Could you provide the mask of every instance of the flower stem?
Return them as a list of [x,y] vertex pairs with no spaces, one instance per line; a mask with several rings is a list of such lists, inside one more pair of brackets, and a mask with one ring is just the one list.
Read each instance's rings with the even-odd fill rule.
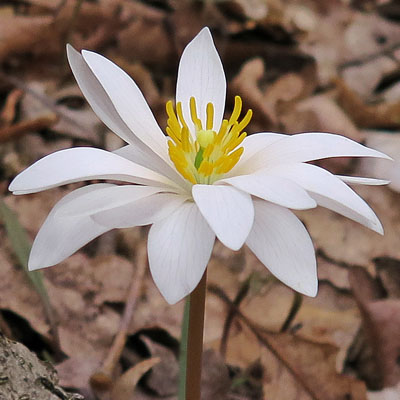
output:
[[186,381],[187,359],[187,347],[188,343],[187,343],[189,324],[190,299],[190,296],[188,296],[185,303],[183,316],[181,330],[181,337],[179,357],[179,381],[178,400],[185,400],[186,390]]
[[201,396],[201,374],[202,364],[203,342],[204,318],[206,287],[206,270],[196,289],[190,294],[189,322],[187,342],[186,387],[186,400],[200,400]]

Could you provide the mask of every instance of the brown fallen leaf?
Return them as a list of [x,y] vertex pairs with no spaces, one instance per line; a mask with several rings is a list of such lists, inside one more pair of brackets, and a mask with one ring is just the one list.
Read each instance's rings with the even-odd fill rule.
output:
[[144,360],[135,365],[122,374],[116,381],[111,392],[111,400],[129,400],[133,399],[133,394],[136,386],[138,382],[142,377],[147,372],[161,361],[159,357],[155,357],[148,359]]
[[[366,394],[365,385],[361,382],[337,372],[337,366],[342,367],[344,355],[339,355],[340,349],[335,345],[319,340],[317,335],[309,339],[296,334],[278,334],[265,327],[265,320],[260,326],[259,319],[248,318],[241,310],[237,310],[237,316],[246,328],[242,328],[242,333],[239,337],[241,342],[234,342],[232,351],[228,346],[227,354],[242,363],[243,356],[257,357],[257,347],[254,342],[256,338],[261,349],[261,358],[264,353],[268,360],[264,364],[264,375],[267,386],[264,396],[288,400],[300,398],[300,393],[305,399],[322,400],[334,400],[350,398],[354,400],[366,400]],[[227,296],[217,287],[213,285],[210,290],[226,303],[231,303]],[[338,312],[336,317],[331,313],[329,318],[339,320],[343,315]],[[310,316],[318,321],[318,317],[311,311]],[[321,324],[321,331],[323,331],[327,321]],[[251,350],[250,354],[244,352],[246,348]],[[298,321],[303,320],[299,312]],[[249,336],[247,332],[249,328],[252,332]],[[251,361],[245,358],[245,363]],[[255,309],[253,305],[249,310]],[[275,300],[280,296],[274,296]]]
[[400,380],[400,367],[397,362],[400,356],[400,342],[398,333],[400,329],[400,299],[382,299],[383,291],[378,283],[368,276],[364,269],[352,269],[349,275],[354,294],[359,306],[363,320],[363,327],[365,336],[372,351],[372,355],[373,369],[367,378],[369,384],[372,389],[380,389],[397,384]]
[[[366,400],[366,388],[363,382],[337,372],[336,365],[337,347],[326,344],[319,344],[301,339],[294,335],[283,334],[275,335],[260,333],[259,340],[268,342],[270,348],[264,347],[261,353],[261,361],[266,369],[266,378],[264,382],[264,394],[272,399],[289,400],[295,399],[331,400]],[[292,374],[288,374],[276,360],[276,358],[285,360],[285,365],[290,367]],[[275,354],[270,353],[271,346]]]
[[371,105],[365,103],[358,94],[348,87],[344,81],[336,78],[335,83],[338,90],[337,100],[340,105],[345,111],[355,122],[359,127],[368,128],[396,128],[400,127],[400,102],[383,102]]
[[152,357],[157,357],[160,361],[154,367],[151,374],[146,378],[146,387],[161,397],[165,397],[177,394],[179,369],[178,361],[173,351],[169,348],[158,343],[143,335],[140,338],[145,344],[149,351]]
[[[22,16],[4,16],[0,15],[0,62],[2,62],[11,55],[18,54],[34,50],[39,44],[41,45],[45,42],[50,42],[46,39],[53,35],[52,26],[53,18],[49,16],[32,16],[28,17]],[[54,50],[55,43],[49,43],[46,47],[47,51]]]
[[265,71],[264,61],[260,58],[256,58],[249,61],[244,64],[239,73],[233,80],[229,89],[232,94],[239,95],[241,96],[246,107],[253,109],[255,117],[261,125],[267,126],[263,128],[268,130],[268,127],[275,126],[277,122],[277,117],[271,104],[265,103],[264,95],[259,86],[259,82],[264,75]]

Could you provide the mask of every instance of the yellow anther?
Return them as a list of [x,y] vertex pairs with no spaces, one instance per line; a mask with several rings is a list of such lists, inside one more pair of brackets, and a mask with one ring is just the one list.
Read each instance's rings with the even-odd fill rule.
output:
[[244,117],[241,122],[232,129],[233,130],[240,132],[248,125],[252,117],[252,111],[253,110],[249,109]]
[[203,155],[203,158],[209,158],[211,155],[215,147],[215,145],[211,143],[205,148]]
[[233,111],[231,116],[229,120],[229,125],[233,125],[238,119],[240,115],[242,108],[242,101],[240,96],[235,96],[235,102]]
[[[189,103],[190,117],[194,125],[194,131],[190,131],[183,114],[182,103],[177,102],[175,110],[171,101],[166,104],[166,108],[168,116],[166,131],[169,137],[168,148],[169,155],[177,170],[183,177],[193,184],[199,183],[212,184],[232,169],[236,165],[244,151],[243,147],[239,148],[247,134],[241,131],[249,124],[253,112],[249,110],[240,122],[239,119],[242,108],[242,102],[240,97],[236,95],[234,109],[229,120],[224,119],[220,127],[214,127],[214,107],[212,103],[208,103],[205,110],[197,110],[195,97],[191,97]],[[201,122],[198,116],[197,111],[205,111],[206,121]]]
[[198,130],[202,129],[202,124],[200,119],[198,118],[197,113],[196,106],[196,102],[194,97],[191,97],[190,100],[190,111],[192,120],[194,124]]
[[180,138],[178,138],[175,132],[177,132],[177,131],[172,129],[168,126],[167,125],[166,131],[169,137],[171,137],[171,138],[175,143],[179,143],[180,142]]
[[179,101],[176,105],[176,112],[178,116],[180,122],[182,126],[187,128],[187,125],[184,119],[183,114],[182,107],[182,103],[180,102]]
[[208,130],[212,130],[213,126],[214,114],[214,107],[212,103],[208,103],[206,109],[207,120],[206,125],[206,129]]
[[204,175],[204,176],[208,177],[212,174],[213,170],[213,164],[205,160],[203,160],[198,170],[199,173]]
[[183,127],[181,132],[182,140],[182,148],[184,152],[189,152],[190,150],[190,142],[189,131],[187,127]]
[[166,108],[167,114],[169,118],[173,124],[179,126],[179,122],[178,121],[174,110],[172,101],[170,99],[166,104]]
[[228,131],[228,120],[224,119],[222,123],[219,131],[217,135],[216,136],[215,143],[218,144],[222,143],[223,140]]

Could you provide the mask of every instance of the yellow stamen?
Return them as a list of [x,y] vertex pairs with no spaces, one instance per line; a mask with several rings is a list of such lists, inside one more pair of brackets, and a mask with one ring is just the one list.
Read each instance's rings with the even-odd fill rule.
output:
[[213,127],[214,119],[214,104],[208,103],[206,107],[206,120],[202,122],[198,117],[195,98],[191,97],[189,103],[190,116],[196,130],[191,133],[183,115],[182,103],[177,102],[175,110],[170,100],[166,105],[168,117],[166,131],[171,140],[168,141],[168,147],[169,155],[177,170],[183,177],[193,184],[199,183],[212,184],[232,169],[236,165],[244,151],[244,147],[239,147],[242,143],[247,134],[243,130],[250,121],[253,113],[249,109],[241,121],[239,119],[242,109],[242,99],[236,95],[234,108],[231,117],[222,121],[221,125],[217,130]]
[[242,107],[242,101],[240,96],[235,96],[235,100],[234,107],[232,114],[229,120],[229,125],[231,125],[235,123],[238,119],[240,115]]
[[212,103],[208,103],[207,105],[206,112],[207,118],[206,129],[208,130],[212,130],[213,125],[214,113],[214,107]]
[[182,109],[182,103],[180,102],[179,101],[176,105],[176,112],[180,122],[182,126],[187,128],[187,125],[184,119]]
[[192,120],[197,129],[200,130],[202,129],[202,124],[200,119],[198,118],[197,113],[196,106],[196,102],[194,97],[191,97],[190,100],[190,111]]

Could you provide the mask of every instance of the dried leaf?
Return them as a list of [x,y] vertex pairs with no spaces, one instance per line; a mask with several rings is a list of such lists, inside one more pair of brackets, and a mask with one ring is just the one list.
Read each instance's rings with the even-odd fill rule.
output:
[[133,393],[138,382],[142,377],[147,372],[161,361],[159,357],[152,357],[154,358],[147,359],[135,365],[129,369],[117,379],[111,392],[111,400],[130,400],[134,398]]

